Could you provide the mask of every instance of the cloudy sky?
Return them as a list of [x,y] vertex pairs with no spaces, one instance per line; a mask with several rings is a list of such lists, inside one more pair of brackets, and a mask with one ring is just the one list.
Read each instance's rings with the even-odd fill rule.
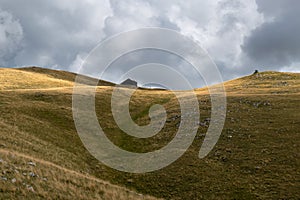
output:
[[[24,1],[20,0],[0,0],[0,67],[39,66],[49,68],[77,71],[82,61],[99,42],[115,34],[125,31],[146,27],[162,27],[176,30],[197,42],[208,52],[219,68],[225,80],[252,73],[256,69],[261,71],[266,70],[291,71],[293,72],[300,71],[300,0],[191,0],[187,1],[179,0],[127,0],[123,1],[111,0],[51,0],[47,1],[33,0]],[[108,79],[116,81],[120,74],[112,70]],[[139,58],[146,60],[150,53],[140,53]],[[157,55],[158,61],[163,56]],[[129,59],[124,58],[124,63]],[[150,52],[152,56],[157,54]]]

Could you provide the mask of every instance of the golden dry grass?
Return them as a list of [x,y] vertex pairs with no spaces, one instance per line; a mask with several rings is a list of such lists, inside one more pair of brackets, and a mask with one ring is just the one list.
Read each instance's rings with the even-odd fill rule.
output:
[[72,87],[73,83],[72,82],[60,79],[56,79],[51,77],[46,74],[33,73],[31,72],[23,71],[16,69],[0,69],[0,90],[24,89],[41,89],[46,88],[67,87]]
[[[1,199],[68,199],[112,199],[116,200],[123,199],[155,199],[148,196],[145,196],[121,187],[113,185],[109,183],[89,175],[85,174],[62,167],[53,163],[24,154],[8,150],[0,149],[0,153],[1,161],[0,168],[2,172],[2,178],[0,187],[1,195]],[[35,166],[30,165],[31,162]]]
[[[50,133],[44,130],[53,129],[56,125],[35,117],[31,117],[20,111],[25,107],[34,107],[34,109],[44,108],[48,106],[44,103],[32,104],[25,100],[33,94],[38,98],[41,93],[54,91],[58,95],[68,93],[72,91],[73,81],[53,78],[53,74],[36,73],[39,68],[29,68],[24,70],[16,69],[0,69],[0,111],[1,115],[0,124],[0,171],[1,175],[0,186],[0,199],[89,199],[157,199],[149,196],[138,194],[138,193],[102,180],[88,173],[87,164],[84,158],[80,158],[83,154],[77,155],[75,146],[72,152],[62,146],[58,146],[50,141],[56,139],[55,135],[47,137]],[[60,131],[65,140],[69,137],[73,138],[77,135],[70,135],[70,131],[64,130],[54,129],[54,131]],[[45,138],[36,137],[35,132],[39,131],[35,127],[39,125],[44,132]],[[65,110],[70,111],[70,108],[54,105],[59,112]],[[36,163],[35,167],[28,165],[29,160]],[[39,176],[30,177],[29,172],[32,172]],[[30,131],[22,130],[23,126],[27,127]]]
[[[62,173],[61,169],[67,169],[83,175],[79,177],[69,173],[53,180],[43,189],[40,182],[35,182],[34,188],[36,197],[59,191],[65,196],[55,196],[59,198],[71,198],[82,194],[81,199],[89,199],[102,192],[109,194],[114,187],[107,190],[94,187],[95,182],[81,177],[86,176],[111,182],[137,192],[167,199],[300,199],[299,187],[300,173],[300,157],[298,149],[300,140],[300,75],[291,73],[263,72],[259,76],[253,75],[230,81],[225,83],[227,93],[228,109],[225,126],[221,137],[213,151],[205,158],[200,160],[197,156],[208,126],[200,126],[194,142],[185,154],[170,166],[155,172],[144,174],[134,174],[118,172],[103,165],[93,158],[83,146],[76,132],[72,116],[72,86],[75,75],[64,72],[59,72],[37,68],[27,69],[0,69],[0,149],[5,153],[0,154],[4,159],[19,163],[26,163],[29,156],[51,165],[38,164],[46,170],[38,169],[40,174],[52,172],[54,177],[59,177]],[[111,85],[104,82],[103,86],[98,88],[96,98],[96,109],[100,123],[111,140],[120,147],[134,152],[145,152],[160,148],[168,143],[176,132],[180,119],[170,120],[176,115],[180,116],[180,109],[177,100],[171,92],[159,90],[137,90],[131,99],[130,108],[132,118],[140,125],[149,123],[148,108],[155,103],[159,103],[165,106],[169,119],[161,132],[152,138],[146,139],[138,139],[129,136],[120,131],[115,123],[110,110]],[[199,101],[201,113],[201,121],[210,116],[210,99],[206,89],[196,89]],[[28,193],[28,189],[20,187],[21,193],[16,192],[16,188],[11,185],[0,193],[4,198],[14,194],[16,199]],[[92,196],[85,196],[85,190],[91,186]],[[62,185],[70,189],[74,193],[68,193],[67,190],[61,189]],[[19,155],[21,154],[26,156],[11,158],[12,154]]]

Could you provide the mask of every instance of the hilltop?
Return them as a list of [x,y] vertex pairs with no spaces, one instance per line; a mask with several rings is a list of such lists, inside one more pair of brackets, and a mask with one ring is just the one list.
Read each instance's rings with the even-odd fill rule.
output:
[[[202,160],[198,158],[198,153],[210,121],[210,99],[206,88],[195,90],[199,101],[201,113],[198,133],[193,144],[183,156],[171,165],[158,171],[145,174],[134,174],[119,172],[105,166],[91,156],[83,146],[76,132],[72,116],[72,90],[75,74],[68,72],[36,68],[0,69],[0,171],[1,175],[0,186],[0,198],[17,199],[21,198],[36,199],[49,198],[49,194],[54,198],[72,199],[76,197],[87,199],[110,199],[111,195],[115,199],[152,199],[156,198],[175,199],[286,199],[300,198],[299,188],[300,172],[300,155],[298,150],[300,139],[300,73],[263,72],[230,81],[224,83],[227,94],[228,108],[225,126],[220,139],[211,153]],[[142,125],[149,123],[148,110],[155,102],[164,105],[168,116],[167,122],[161,133],[148,139],[137,139],[124,134],[117,127],[110,111],[110,101],[113,84],[100,80],[96,98],[96,109],[98,118],[108,137],[117,145],[127,150],[138,152],[146,152],[161,148],[169,142],[176,132],[180,119],[180,107],[173,93],[166,90],[150,90],[140,89],[135,92],[130,103],[130,114],[136,123]]]
[[[54,70],[36,67],[27,67],[25,68],[9,68],[11,69],[0,68],[0,79],[1,81],[0,90],[21,89],[35,89],[68,88],[73,87],[74,82],[76,75],[75,73],[59,70]],[[113,86],[114,84],[106,81],[100,80],[98,84],[100,86]],[[85,76],[81,76],[86,79],[85,83],[96,79]]]
[[276,71],[265,71],[267,72],[262,72],[233,80],[224,83],[227,88],[228,88],[227,92],[232,92],[237,91],[241,93],[268,94],[274,94],[299,93],[299,83],[300,73],[274,72]]

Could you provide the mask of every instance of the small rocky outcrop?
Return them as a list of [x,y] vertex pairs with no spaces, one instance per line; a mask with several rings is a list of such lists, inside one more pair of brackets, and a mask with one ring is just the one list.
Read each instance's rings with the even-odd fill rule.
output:
[[121,83],[121,85],[128,86],[138,87],[137,86],[137,82],[133,80],[129,79],[127,79]]

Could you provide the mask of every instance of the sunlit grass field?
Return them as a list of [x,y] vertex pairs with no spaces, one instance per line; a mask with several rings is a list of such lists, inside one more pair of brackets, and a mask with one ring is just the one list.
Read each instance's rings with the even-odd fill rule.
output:
[[[121,172],[108,168],[92,157],[84,147],[77,134],[72,116],[72,100],[73,82],[76,75],[72,73],[38,68],[26,68],[22,69],[0,69],[0,174],[0,199],[10,198],[14,199],[25,198],[31,199],[35,198],[88,199],[147,199],[155,198],[178,199],[300,199],[300,156],[299,152],[300,138],[300,74],[292,73],[264,72],[234,80],[225,83],[228,104],[226,122],[220,139],[214,148],[204,160],[197,157],[206,132],[208,124],[199,127],[197,135],[192,145],[182,157],[166,168],[146,174],[134,174]],[[130,114],[137,124],[144,125],[149,123],[148,109],[154,104],[162,104],[166,108],[168,118],[164,127],[160,133],[148,139],[138,139],[125,134],[116,126],[111,111],[111,95],[114,85],[100,80],[96,96],[96,109],[100,124],[109,138],[117,145],[127,150],[137,152],[148,152],[161,148],[170,142],[176,133],[180,119],[180,109],[178,101],[171,91],[138,89],[132,97],[130,104]],[[201,123],[210,117],[210,98],[206,88],[195,90],[199,101]],[[31,161],[35,162],[36,166],[27,165]],[[38,177],[28,176],[33,171]],[[11,181],[15,178],[16,182]]]

